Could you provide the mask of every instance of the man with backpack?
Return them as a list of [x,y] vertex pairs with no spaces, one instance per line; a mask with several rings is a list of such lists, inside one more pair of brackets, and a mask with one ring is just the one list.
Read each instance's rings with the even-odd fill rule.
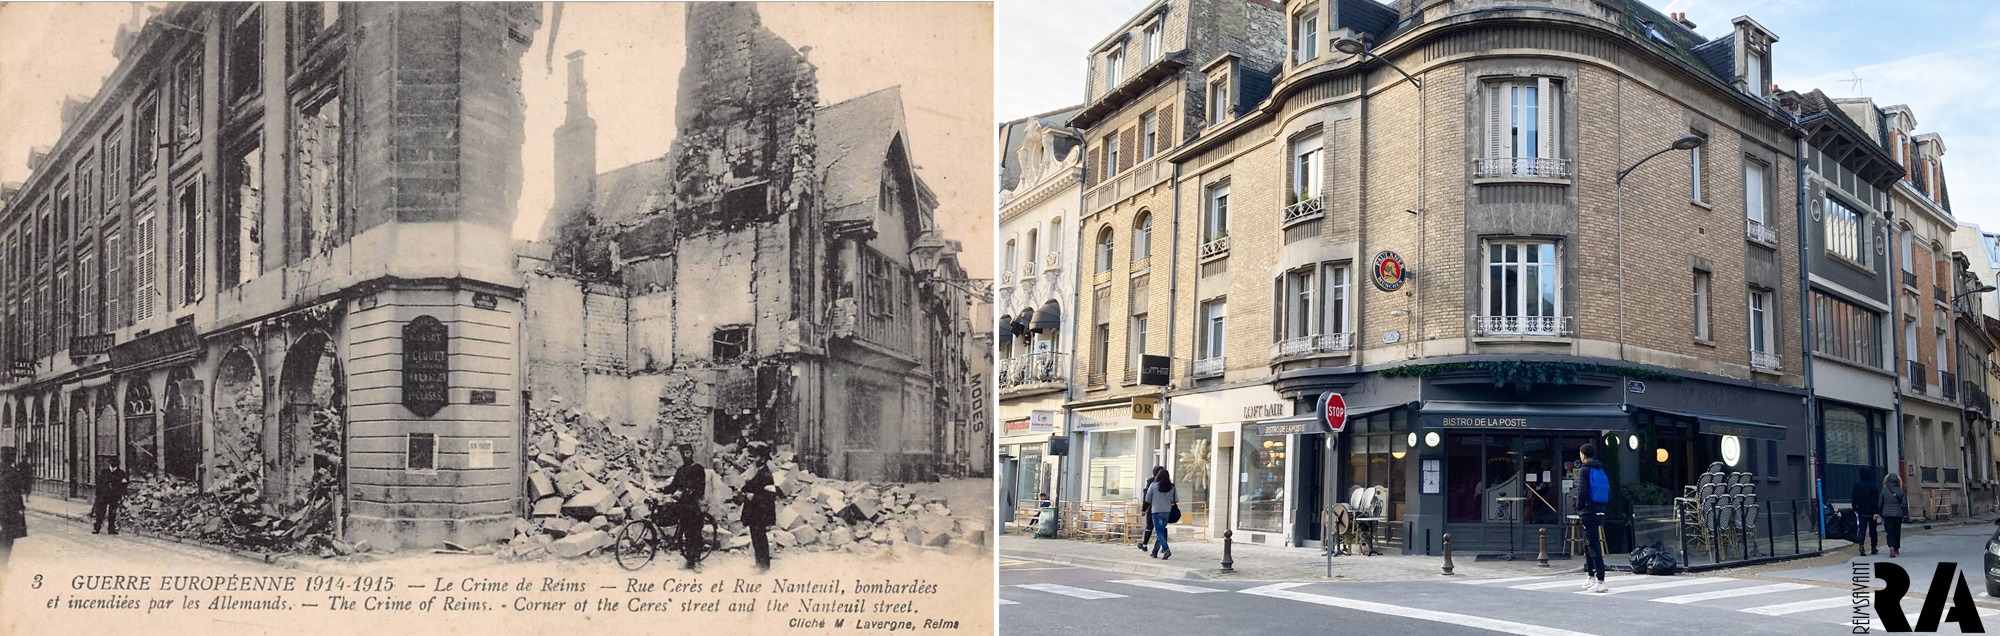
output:
[[1606,593],[1608,589],[1604,582],[1606,570],[1600,536],[1610,495],[1609,479],[1602,463],[1597,459],[1598,449],[1594,443],[1584,443],[1579,450],[1581,464],[1576,475],[1575,504],[1585,542],[1585,567],[1586,581],[1583,588],[1585,592]]

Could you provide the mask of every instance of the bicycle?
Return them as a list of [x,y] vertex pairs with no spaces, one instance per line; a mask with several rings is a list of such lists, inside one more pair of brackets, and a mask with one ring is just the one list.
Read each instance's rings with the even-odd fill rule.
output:
[[[680,506],[658,504],[653,506],[647,518],[629,521],[619,529],[614,546],[614,556],[620,567],[629,571],[638,570],[651,562],[660,551],[676,554],[680,552],[679,520],[673,510]],[[696,551],[695,560],[698,565],[710,554],[720,549],[717,520],[707,512],[699,512],[704,531],[702,544]],[[674,531],[662,531],[663,527]]]

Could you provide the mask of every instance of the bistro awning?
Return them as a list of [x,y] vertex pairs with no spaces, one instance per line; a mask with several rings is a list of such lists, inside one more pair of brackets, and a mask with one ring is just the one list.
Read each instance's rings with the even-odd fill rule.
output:
[[998,319],[996,335],[1003,340],[1013,335],[1013,319],[1012,315],[1002,313]]
[[1630,406],[1635,411],[1648,411],[1660,414],[1693,419],[1699,422],[1700,432],[1719,435],[1725,435],[1782,441],[1786,439],[1786,428],[1779,425],[1709,414],[1652,407]]
[[1034,315],[1029,324],[1030,329],[1038,332],[1059,330],[1062,325],[1060,305],[1055,301],[1051,300],[1044,304]]
[[1583,430],[1596,431],[1629,429],[1630,418],[1620,404],[1592,404],[1504,403],[1422,400],[1412,404],[1419,414],[1422,428],[1437,428],[1559,430]]

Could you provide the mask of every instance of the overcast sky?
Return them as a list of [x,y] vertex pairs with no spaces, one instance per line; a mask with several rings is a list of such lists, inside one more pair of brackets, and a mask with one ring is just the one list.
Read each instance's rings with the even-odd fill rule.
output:
[[[940,196],[939,220],[949,237],[967,245],[961,261],[976,278],[991,269],[992,137],[988,114],[993,101],[991,8],[983,3],[773,3],[758,7],[768,26],[795,47],[811,46],[808,59],[819,68],[820,96],[828,104],[898,84],[902,85],[912,153],[922,176]],[[587,50],[590,110],[598,125],[598,165],[600,172],[665,155],[673,136],[675,85],[684,60],[684,6],[664,3],[568,3],[556,41],[555,73],[546,73],[550,9],[544,5],[544,25],[523,61],[527,113],[523,192],[515,238],[533,238],[552,200],[552,135],[564,115],[566,53]],[[7,3],[0,6],[0,182],[24,181],[29,148],[55,143],[63,95],[92,95],[117,65],[110,48],[118,27],[128,19],[133,6],[125,3]]]
[[[2000,181],[1987,172],[2000,164],[2000,58],[2000,1],[1973,0],[1647,0],[1662,12],[1685,12],[1706,38],[1728,35],[1733,18],[1747,14],[1781,38],[1774,48],[1774,81],[1785,89],[1804,92],[1816,87],[1832,97],[1872,96],[1880,106],[1907,104],[1918,120],[1917,132],[1939,132],[1949,150],[1944,158],[1955,216],[2000,232]],[[996,30],[1003,49],[997,59],[995,121],[1005,121],[1078,104],[1083,100],[1084,52],[1148,4],[1151,0],[1000,0],[996,10]],[[1847,79],[1861,78],[1859,89]]]

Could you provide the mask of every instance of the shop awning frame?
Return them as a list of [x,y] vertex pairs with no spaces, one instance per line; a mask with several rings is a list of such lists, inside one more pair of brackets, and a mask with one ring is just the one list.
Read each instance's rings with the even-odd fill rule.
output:
[[[1316,412],[1279,418],[1245,422],[1244,426],[1256,426],[1260,436],[1269,434],[1263,432],[1266,426],[1308,424],[1308,429],[1299,434],[1324,434],[1329,432],[1322,415]],[[1347,416],[1350,421],[1354,418],[1367,416],[1397,408],[1407,407],[1411,404],[1398,403],[1392,404],[1348,409]]]
[[1713,434],[1782,441],[1786,440],[1786,427],[1778,425],[1710,414],[1634,405],[1627,405],[1634,411],[1647,411],[1671,416],[1694,419],[1699,423],[1700,432]]
[[1421,428],[1428,429],[1537,430],[1605,431],[1610,430],[1630,430],[1630,419],[1622,404],[1525,404],[1431,400],[1422,400],[1411,404],[1418,415]]

